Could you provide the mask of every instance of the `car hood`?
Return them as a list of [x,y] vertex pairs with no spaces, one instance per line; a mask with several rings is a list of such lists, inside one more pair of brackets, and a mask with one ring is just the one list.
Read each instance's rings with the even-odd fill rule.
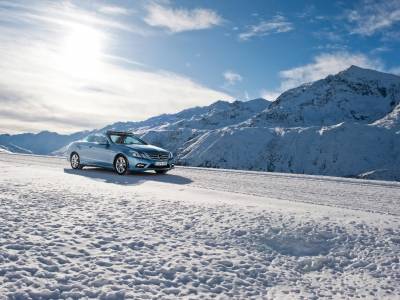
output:
[[153,151],[162,152],[170,152],[162,148],[156,146],[150,145],[124,145],[127,147],[133,150],[143,152],[155,152]]

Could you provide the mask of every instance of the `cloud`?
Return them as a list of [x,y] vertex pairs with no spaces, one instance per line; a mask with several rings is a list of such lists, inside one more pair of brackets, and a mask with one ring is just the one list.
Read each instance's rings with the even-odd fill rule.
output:
[[334,28],[330,29],[323,29],[319,31],[314,31],[313,34],[316,38],[327,40],[333,43],[336,43],[343,42],[343,36],[340,34],[338,29],[337,28]]
[[238,82],[242,81],[242,79],[243,79],[241,75],[235,72],[228,70],[223,73],[224,80],[225,79],[227,84],[229,85],[233,85],[237,83]]
[[285,70],[280,72],[280,76],[283,80],[281,86],[284,90],[295,87],[302,84],[323,78],[331,74],[335,74],[347,68],[352,65],[356,65],[362,67],[374,69],[382,69],[382,64],[377,60],[370,59],[365,54],[354,54],[347,52],[339,52],[335,53],[331,53],[321,54],[315,57],[313,62],[309,64],[291,69]]
[[371,54],[377,54],[381,53],[393,51],[392,50],[390,47],[386,46],[380,46],[375,48],[370,51]]
[[279,94],[287,90],[301,85],[302,84],[310,82],[324,78],[329,75],[337,73],[353,65],[366,68],[382,70],[384,65],[378,60],[374,60],[363,54],[359,53],[339,52],[333,53],[324,53],[319,55],[314,58],[312,63],[279,72],[279,76],[281,80],[279,88],[272,90],[265,90],[261,92],[268,99],[274,100],[272,97],[276,99]]
[[[27,14],[38,16],[18,23],[6,22],[0,23],[0,113],[0,131],[7,132],[51,130],[62,132],[70,132],[85,129],[98,128],[116,121],[140,120],[162,113],[170,113],[196,105],[206,105],[218,99],[233,99],[230,95],[207,87],[187,77],[164,70],[153,69],[134,60],[122,58],[106,52],[106,44],[115,40],[119,29],[98,17],[94,23],[91,14],[80,22],[73,16],[74,12],[81,17],[85,16],[86,11],[73,7],[67,7],[68,13],[60,12],[66,7],[58,2],[58,15],[49,17],[46,10],[34,9],[17,10],[8,8],[8,13],[1,12],[14,20],[18,20]],[[48,23],[48,17],[59,18],[59,22]]]
[[302,12],[296,14],[297,17],[301,19],[313,19],[311,18],[315,15],[316,9],[315,5],[311,4],[312,5],[305,5],[305,6],[302,11]]
[[0,2],[0,20],[4,22],[8,22],[17,26],[28,25],[32,25],[44,28],[49,25],[58,26],[74,26],[78,24],[110,30],[119,30],[137,34],[146,35],[147,31],[133,23],[126,23],[116,19],[111,16],[101,16],[91,11],[80,9],[75,5],[70,2],[60,2],[50,1],[32,2],[32,4],[27,4],[22,1],[6,2]]
[[389,42],[396,42],[400,41],[400,31],[392,30],[391,31],[387,31],[383,34],[382,39],[382,41]]
[[214,11],[210,9],[197,8],[192,10],[180,8],[176,9],[154,3],[146,6],[148,15],[143,19],[147,24],[151,26],[164,28],[173,33],[188,31],[207,29],[219,25],[223,22],[223,18]]
[[97,10],[102,13],[112,15],[129,15],[130,13],[130,11],[126,8],[119,6],[109,6],[105,5],[107,6],[102,6]]
[[278,15],[267,21],[261,21],[259,24],[250,26],[248,30],[239,34],[239,40],[245,41],[257,36],[265,36],[278,33],[288,32],[294,29],[293,24],[287,21],[285,17],[280,15]]
[[355,34],[359,34],[365,36],[370,36],[378,32],[391,27],[396,23],[400,22],[400,1],[396,0],[375,1],[365,0],[361,3],[357,4],[357,8],[346,12],[346,18],[353,26],[350,31]]

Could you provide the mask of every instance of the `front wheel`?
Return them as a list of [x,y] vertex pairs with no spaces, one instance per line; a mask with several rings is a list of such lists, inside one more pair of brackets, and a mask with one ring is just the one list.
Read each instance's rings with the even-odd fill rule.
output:
[[79,153],[73,152],[75,153],[72,153],[70,160],[70,162],[72,169],[82,169],[83,167],[84,166],[80,164],[80,158],[78,154]]
[[128,163],[127,159],[123,156],[121,155],[116,158],[114,162],[114,168],[116,172],[120,175],[124,175],[128,173]]
[[169,171],[167,170],[156,170],[154,171],[158,174],[165,174]]

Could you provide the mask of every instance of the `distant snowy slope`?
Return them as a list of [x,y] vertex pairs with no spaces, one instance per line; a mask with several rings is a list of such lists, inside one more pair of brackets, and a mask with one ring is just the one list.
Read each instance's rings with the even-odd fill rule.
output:
[[31,154],[32,154],[32,151],[28,150],[18,146],[11,143],[9,143],[5,145],[0,145],[0,151],[4,152],[13,153]]
[[191,119],[206,113],[214,109],[223,109],[223,107],[230,106],[228,102],[220,100],[208,106],[201,107],[197,107],[186,109],[174,114],[163,114],[158,116],[152,117],[143,121],[131,122],[117,122],[100,129],[97,131],[118,130],[131,130],[129,131],[137,130],[140,128],[143,130],[158,127],[164,125],[172,124],[180,121],[184,119]]
[[239,101],[229,102],[220,100],[208,106],[200,107],[196,107],[184,110],[175,114],[165,114],[147,119],[147,120],[139,122],[120,122],[112,124],[101,129],[98,131],[115,130],[120,130],[145,131],[157,129],[172,129],[183,128],[206,129],[214,129],[238,123],[246,120],[255,114],[260,112],[269,107],[270,102],[263,99],[256,99],[248,101]]
[[236,101],[232,103],[218,102],[211,106],[209,110],[200,115],[196,115],[189,119],[182,119],[174,123],[170,124],[169,129],[185,128],[198,129],[216,129],[231,125],[237,124],[246,120],[258,113],[269,107],[270,103],[263,99],[254,99],[246,102]]
[[269,107],[270,103],[263,99],[255,99],[246,102],[238,101],[231,103],[219,101],[211,105],[201,113],[190,116],[190,118],[184,118],[177,121],[153,128],[140,129],[136,130],[137,134],[141,135],[143,139],[149,142],[166,148],[178,154],[185,149],[186,145],[191,143],[197,139],[201,135],[213,130],[240,123]]
[[2,145],[0,145],[0,152],[3,153],[14,153],[9,150],[9,149]]
[[185,147],[179,156],[181,163],[186,165],[244,169],[341,176],[354,176],[377,179],[400,180],[400,135],[399,127],[400,77],[360,68],[353,66],[347,70],[319,81],[293,89],[283,94],[263,112],[254,116],[244,123],[206,133]]
[[36,134],[30,133],[26,133],[13,135],[5,134],[0,135],[0,144],[3,148],[7,149],[12,152],[41,154],[46,155],[66,145],[75,140],[77,140],[87,135],[89,132],[85,131],[76,133],[69,135],[64,135],[53,132],[45,131]]
[[397,133],[400,133],[400,123],[400,104],[398,104],[391,112],[381,119],[380,119],[372,124],[380,127],[384,127],[389,129],[393,129],[397,130]]
[[228,128],[205,134],[195,142],[186,148],[180,155],[181,163],[188,165],[197,166],[258,170],[307,174],[314,174],[357,177],[366,172],[377,170],[385,170],[385,174],[379,179],[400,180],[400,136],[389,129],[368,125],[342,123],[334,126],[283,129],[252,127],[242,128]]

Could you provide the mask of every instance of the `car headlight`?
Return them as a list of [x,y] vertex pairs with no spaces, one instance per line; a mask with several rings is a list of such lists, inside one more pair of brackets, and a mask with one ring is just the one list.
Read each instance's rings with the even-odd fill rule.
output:
[[169,159],[172,159],[173,157],[173,153],[171,152],[169,152]]
[[139,152],[135,151],[130,151],[131,156],[138,158],[141,158],[142,157]]

